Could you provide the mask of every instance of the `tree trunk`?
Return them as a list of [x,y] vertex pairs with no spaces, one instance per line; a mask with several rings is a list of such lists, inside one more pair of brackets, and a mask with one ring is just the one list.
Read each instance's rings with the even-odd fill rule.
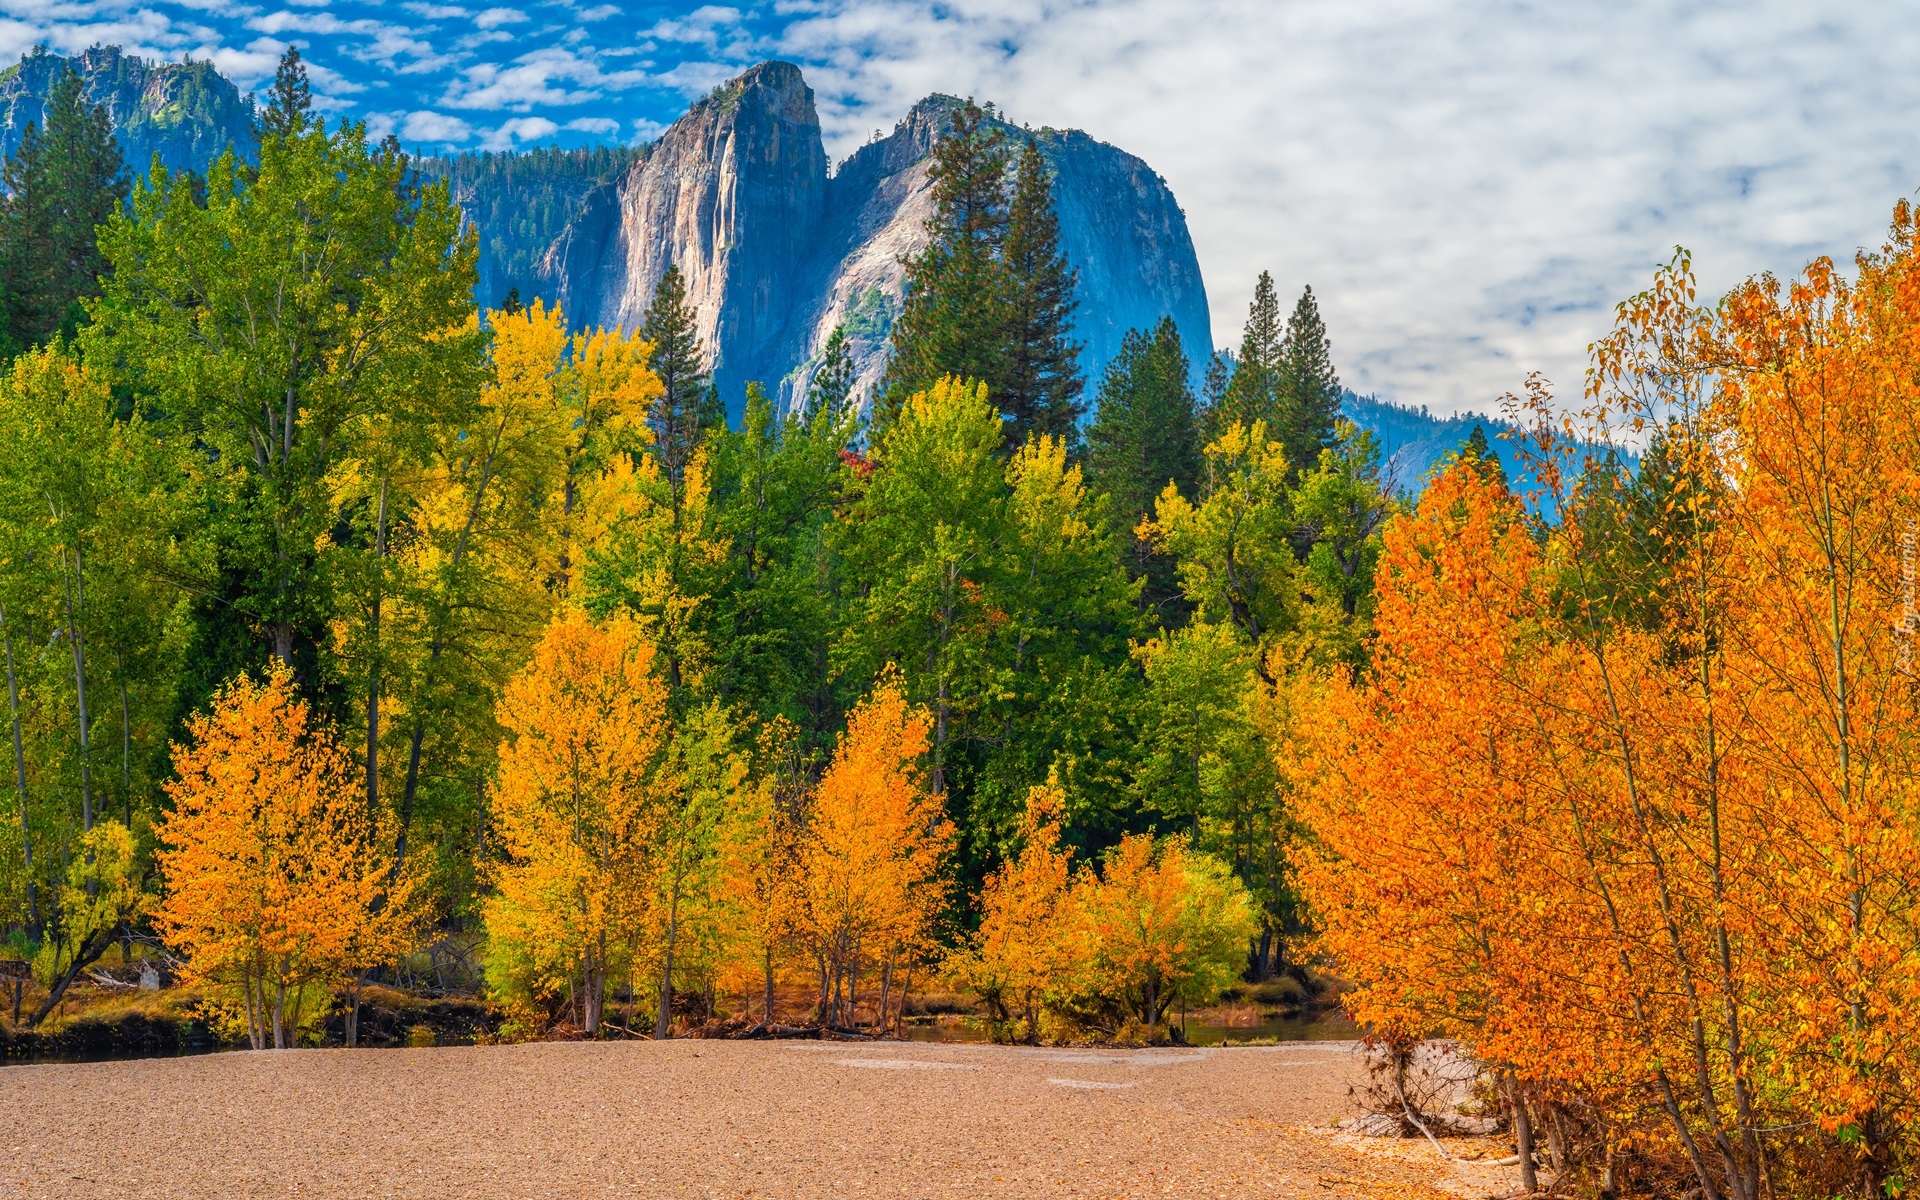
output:
[[676,872],[671,895],[667,939],[659,991],[659,996],[654,1035],[656,1040],[668,1040],[671,1036],[672,972],[677,926],[677,905],[680,887],[680,880]]
[[273,1026],[273,1040],[274,1050],[286,1049],[285,1010],[285,982],[283,973],[281,978],[276,978],[274,986],[274,997],[272,1018]]
[[79,727],[79,739],[83,809],[83,831],[91,831],[94,824],[94,808],[90,769],[90,725],[87,702],[84,643],[83,639],[84,591],[83,561],[77,548],[73,557],[75,572],[68,591],[66,609],[69,640],[72,649]]
[[98,960],[113,941],[115,929],[110,928],[96,934],[78,948],[67,969],[57,981],[47,998],[26,1024],[30,1028],[37,1027],[54,1009],[61,1001],[79,972]]
[[1157,1018],[1157,977],[1150,972],[1147,979],[1145,991],[1147,1024],[1147,1041],[1149,1045],[1153,1044]]
[[764,1004],[763,1019],[771,1023],[775,1018],[775,980],[772,959],[771,945],[769,944],[764,953]]
[[1537,1172],[1534,1160],[1534,1140],[1531,1120],[1523,1088],[1515,1077],[1509,1073],[1506,1082],[1520,1171],[1522,1192],[1530,1196],[1539,1190]]
[[590,951],[583,983],[582,1005],[584,1014],[583,1027],[588,1039],[597,1039],[603,1010],[605,975],[605,939],[602,933],[596,947]]
[[0,637],[4,638],[17,798],[20,806],[20,821],[23,844],[25,890],[30,931],[37,940],[42,934],[43,928],[38,912],[33,869],[27,786],[19,707],[17,680],[10,628],[6,621],[4,608],[0,606]]
[[367,972],[363,970],[353,974],[348,984],[348,1004],[345,1019],[345,1037],[347,1049],[357,1048],[357,1027],[361,1001],[361,994]]
[[365,757],[365,783],[367,808],[370,815],[378,815],[378,757],[381,651],[380,644],[387,524],[388,478],[383,474],[378,505],[375,552],[376,562],[376,578],[369,618],[369,634],[370,646]]

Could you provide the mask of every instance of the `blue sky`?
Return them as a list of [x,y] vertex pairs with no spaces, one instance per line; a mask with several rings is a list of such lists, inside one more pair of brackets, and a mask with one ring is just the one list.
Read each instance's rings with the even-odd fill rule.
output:
[[650,138],[694,98],[753,62],[776,56],[801,64],[815,89],[830,153],[837,160],[933,90],[995,100],[1015,121],[1082,129],[1140,155],[1165,177],[1186,211],[1209,289],[1217,344],[1235,342],[1257,272],[1269,268],[1286,294],[1310,282],[1321,299],[1343,379],[1359,389],[1445,411],[1488,409],[1536,368],[1577,399],[1588,344],[1607,330],[1613,303],[1640,288],[1677,243],[1691,247],[1708,295],[1762,269],[1790,275],[1819,253],[1842,259],[1881,240],[1892,204],[1920,183],[1920,17],[1912,6],[1876,0],[1820,5],[1797,0],[1611,0],[1605,4],[1484,0],[782,0],[724,6],[565,0],[533,4],[349,3],[344,0],[0,0],[0,55],[9,59],[40,41],[67,52],[101,41],[160,58],[209,57],[245,88],[261,87],[286,42],[305,47],[324,106],[431,150]]

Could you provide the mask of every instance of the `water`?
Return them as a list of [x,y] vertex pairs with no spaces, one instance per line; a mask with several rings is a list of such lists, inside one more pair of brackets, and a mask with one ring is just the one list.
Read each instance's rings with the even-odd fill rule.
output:
[[[1274,1042],[1341,1041],[1357,1039],[1364,1032],[1341,1014],[1330,1013],[1312,1016],[1267,1020],[1256,1023],[1227,1026],[1190,1023],[1186,1026],[1186,1043],[1195,1046],[1219,1046],[1229,1041],[1239,1044]],[[908,1041],[934,1043],[984,1043],[989,1041],[985,1022],[970,1018],[948,1019],[939,1023],[907,1025],[906,1036]]]

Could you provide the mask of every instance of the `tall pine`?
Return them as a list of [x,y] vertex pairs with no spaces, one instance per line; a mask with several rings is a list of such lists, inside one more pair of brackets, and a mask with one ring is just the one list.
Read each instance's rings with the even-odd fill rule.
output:
[[1129,533],[1132,575],[1148,579],[1140,602],[1159,611],[1164,625],[1181,598],[1173,560],[1131,533],[1170,483],[1190,500],[1197,500],[1202,467],[1198,411],[1189,382],[1190,365],[1172,318],[1163,318],[1151,332],[1135,329],[1126,334],[1119,354],[1109,365],[1098,392],[1096,416],[1088,434],[1089,469],[1093,484],[1108,496],[1118,520]]
[[1277,297],[1271,273],[1263,271],[1259,277],[1238,353],[1221,398],[1209,411],[1209,437],[1217,437],[1234,423],[1267,422],[1270,437],[1278,437],[1278,427],[1284,419],[1282,396],[1282,349],[1283,331]]
[[1334,446],[1341,401],[1341,388],[1331,360],[1330,343],[1310,286],[1305,289],[1286,325],[1285,335],[1279,349],[1278,389],[1280,398],[1280,424],[1271,434],[1284,445],[1289,460],[1298,470],[1312,471],[1318,463],[1320,450]]
[[655,452],[676,498],[681,494],[686,468],[707,429],[721,423],[715,419],[716,400],[695,326],[695,312],[687,302],[684,278],[677,265],[670,265],[660,280],[642,322],[642,336],[654,346],[650,365],[664,387],[648,419],[655,439]]
[[839,420],[851,395],[855,377],[855,366],[844,325],[836,325],[822,349],[821,361],[809,386],[802,413],[803,422],[811,426],[816,417],[824,416],[831,421]]
[[1008,223],[1006,184],[1008,157],[1003,131],[986,123],[985,113],[970,100],[954,109],[950,133],[935,144],[930,169],[934,212],[925,225],[931,241],[922,252],[908,259],[903,309],[891,332],[892,350],[873,419],[877,436],[913,393],[925,390],[945,376],[988,382],[990,388],[1006,378],[1006,298],[1002,263]]
[[105,107],[85,103],[81,77],[69,67],[55,78],[46,109],[44,130],[30,122],[15,153],[0,173],[7,194],[0,222],[0,253],[4,254],[6,334],[14,350],[41,343],[63,329],[70,334],[84,316],[79,300],[98,295],[106,265],[97,244],[96,230],[118,210],[128,195],[128,184]]
[[1070,441],[1085,407],[1079,399],[1085,387],[1077,361],[1082,346],[1071,339],[1077,275],[1060,249],[1059,226],[1051,191],[1050,172],[1034,138],[1029,135],[1021,154],[1012,190],[1003,259],[1007,293],[1005,374],[1002,381],[989,380],[990,394],[1007,421],[1007,448],[1017,448],[1032,434],[1057,436]]

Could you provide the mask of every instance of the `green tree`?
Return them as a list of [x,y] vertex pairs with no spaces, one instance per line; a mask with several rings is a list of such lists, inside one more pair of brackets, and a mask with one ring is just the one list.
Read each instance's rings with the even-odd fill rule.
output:
[[[316,654],[335,610],[328,561],[341,515],[332,477],[377,415],[427,421],[448,396],[472,393],[484,344],[472,312],[476,247],[444,185],[418,185],[404,155],[368,146],[363,127],[344,124],[331,132],[298,108],[282,110],[276,93],[256,167],[244,168],[230,150],[212,165],[204,185],[157,172],[136,189],[131,213],[116,213],[101,235],[102,251],[114,270],[83,339],[89,359],[173,425],[176,437],[198,439],[211,455],[206,499],[217,524],[223,571],[232,608],[258,630],[274,657],[294,665],[297,650]],[[297,666],[314,680],[318,664],[310,658]],[[288,78],[298,79],[298,59],[287,56]]]
[[1095,420],[1087,435],[1091,482],[1109,497],[1116,517],[1128,532],[1133,575],[1147,580],[1140,602],[1157,613],[1162,622],[1177,622],[1179,593],[1172,560],[1131,531],[1151,514],[1157,497],[1170,485],[1192,499],[1198,496],[1202,464],[1196,404],[1189,382],[1190,367],[1173,320],[1164,318],[1152,331],[1130,330],[1101,383]]
[[1262,421],[1272,434],[1278,434],[1286,419],[1283,396],[1283,329],[1277,297],[1271,273],[1263,271],[1259,276],[1238,352],[1231,361],[1231,371],[1216,401],[1209,406],[1208,440],[1218,439],[1235,422],[1250,425]]
[[1082,346],[1071,339],[1077,276],[1060,247],[1059,226],[1051,191],[1050,172],[1034,138],[1029,135],[1021,152],[1012,188],[1003,256],[1006,279],[1005,377],[989,380],[997,406],[1007,415],[1006,446],[1011,452],[1035,433],[1073,440],[1078,420],[1085,410],[1079,398],[1085,386],[1077,362]]
[[855,378],[855,365],[844,325],[836,325],[822,349],[820,364],[811,380],[803,407],[803,420],[810,425],[817,420],[840,421],[851,397]]
[[1331,347],[1311,287],[1306,287],[1289,319],[1279,351],[1278,385],[1280,426],[1274,428],[1296,469],[1306,473],[1316,468],[1322,450],[1334,446],[1342,393],[1331,359]]
[[710,374],[696,331],[696,313],[687,302],[684,278],[677,265],[670,265],[660,280],[642,322],[642,336],[655,346],[650,365],[664,387],[650,415],[655,455],[676,497],[684,490],[687,467],[707,431],[725,422],[715,420]]
[[1007,378],[1005,335],[1008,325],[1005,271],[1002,262],[1009,217],[1006,181],[1008,158],[1004,135],[971,100],[953,109],[951,131],[935,144],[929,171],[934,212],[925,225],[931,244],[908,261],[903,310],[892,328],[890,357],[874,419],[876,431],[888,425],[914,394],[933,387],[946,377],[997,384]]
[[98,295],[106,269],[95,231],[117,212],[129,191],[106,108],[85,103],[80,75],[68,67],[57,75],[47,102],[44,130],[30,122],[15,153],[0,174],[7,195],[0,216],[0,255],[4,255],[6,335],[15,349],[40,344],[63,329],[70,337],[85,316],[80,300]]
[[1472,464],[1482,478],[1504,489],[1510,487],[1503,463],[1492,448],[1483,427],[1477,423],[1457,453],[1460,461]]

